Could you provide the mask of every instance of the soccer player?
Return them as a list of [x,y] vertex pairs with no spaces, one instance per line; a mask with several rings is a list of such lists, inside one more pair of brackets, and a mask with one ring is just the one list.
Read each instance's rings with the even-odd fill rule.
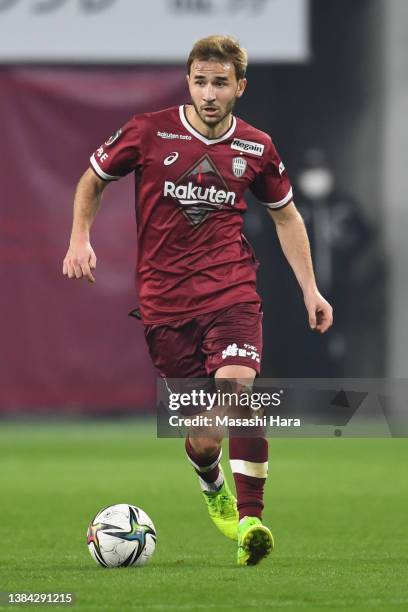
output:
[[[247,53],[236,40],[227,36],[210,36],[197,41],[189,55],[187,79],[191,102],[157,112],[136,115],[95,151],[90,160],[91,164],[79,181],[75,196],[72,233],[69,248],[63,263],[63,274],[72,279],[86,278],[93,283],[96,258],[90,242],[90,231],[106,186],[131,172],[135,173],[138,248],[137,279],[141,316],[152,361],[162,376],[169,378],[209,377],[252,382],[260,372],[262,348],[262,315],[260,298],[256,290],[256,260],[251,247],[241,232],[247,206],[244,197],[245,190],[250,189],[273,219],[283,251],[302,289],[310,327],[324,334],[332,324],[332,308],[317,290],[306,231],[301,217],[295,207],[288,174],[269,136],[233,115],[234,105],[246,88]],[[221,468],[221,440],[213,436],[186,437],[186,452],[197,474],[211,518],[224,535],[238,541],[238,565],[255,565],[273,549],[273,535],[262,522],[263,494],[268,465],[268,442],[261,434],[257,437],[229,437],[230,463],[236,487],[237,501],[229,489]]]

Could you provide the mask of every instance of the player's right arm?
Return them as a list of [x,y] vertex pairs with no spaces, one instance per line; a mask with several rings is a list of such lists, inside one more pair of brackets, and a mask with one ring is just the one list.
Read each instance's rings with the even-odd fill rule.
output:
[[73,213],[73,223],[69,247],[63,262],[63,274],[71,279],[87,278],[92,284],[95,280],[92,270],[96,267],[96,256],[90,242],[90,231],[94,220],[99,209],[103,192],[108,182],[99,178],[90,167],[84,173],[78,183],[75,194]]
[[87,278],[91,283],[96,282],[92,272],[96,265],[96,257],[90,242],[90,231],[100,206],[102,194],[108,183],[118,180],[143,165],[142,149],[137,117],[134,117],[118,130],[94,152],[90,159],[91,166],[82,176],[77,186],[74,200],[73,223],[69,248],[63,263],[63,274],[69,278]]

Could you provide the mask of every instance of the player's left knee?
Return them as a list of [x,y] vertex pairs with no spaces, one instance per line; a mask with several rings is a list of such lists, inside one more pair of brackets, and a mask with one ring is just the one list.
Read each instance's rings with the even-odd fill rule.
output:
[[235,384],[239,383],[244,386],[252,386],[257,373],[253,368],[241,365],[227,365],[219,368],[215,373],[215,380],[217,384],[221,383],[221,380],[226,380],[231,382],[231,384]]

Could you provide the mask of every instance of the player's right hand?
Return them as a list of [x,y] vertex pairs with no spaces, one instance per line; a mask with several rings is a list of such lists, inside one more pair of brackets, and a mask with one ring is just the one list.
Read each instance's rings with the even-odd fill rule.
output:
[[63,275],[73,279],[87,278],[90,283],[94,283],[95,279],[91,270],[95,270],[97,259],[91,244],[88,242],[75,243],[71,243],[63,262]]

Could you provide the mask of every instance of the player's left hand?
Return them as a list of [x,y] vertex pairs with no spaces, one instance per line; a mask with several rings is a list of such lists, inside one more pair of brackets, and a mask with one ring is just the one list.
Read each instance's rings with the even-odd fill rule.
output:
[[316,289],[314,291],[304,294],[305,305],[308,313],[309,323],[312,330],[315,330],[323,334],[333,325],[333,308]]

